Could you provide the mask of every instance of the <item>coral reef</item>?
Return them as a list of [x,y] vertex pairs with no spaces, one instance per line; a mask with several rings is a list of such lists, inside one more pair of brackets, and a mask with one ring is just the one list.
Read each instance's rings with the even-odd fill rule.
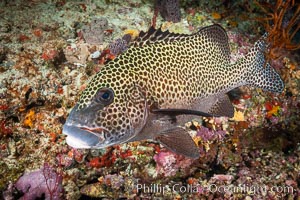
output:
[[167,177],[172,176],[174,176],[179,169],[184,169],[190,166],[193,161],[191,159],[185,158],[181,156],[175,154],[169,151],[161,151],[153,157],[156,163],[156,169],[158,174],[162,174]]
[[[108,62],[120,54],[130,46],[129,41],[134,39],[141,30],[145,31],[152,25],[153,1],[132,0],[128,1],[115,0],[99,1],[25,1],[0,1],[0,72],[0,199],[36,198],[47,199],[82,199],[86,198],[135,199],[299,199],[300,117],[300,79],[299,54],[281,50],[282,61],[272,63],[286,84],[283,94],[270,94],[258,89],[243,87],[233,94],[232,102],[235,108],[235,118],[199,118],[185,125],[199,149],[200,158],[193,160],[174,154],[153,141],[132,142],[103,149],[81,150],[68,147],[62,134],[62,127],[70,110],[75,104],[89,79]],[[223,26],[228,32],[232,63],[245,55],[256,39],[261,36],[262,28],[256,24],[263,21],[267,30],[276,42],[275,47],[286,47],[281,44],[298,45],[298,28],[299,3],[291,0],[268,4],[240,1],[233,2],[223,1],[181,1],[181,10],[177,0],[158,2],[159,6],[168,6],[155,21],[155,26],[178,33],[194,33],[201,27],[217,23]],[[269,8],[279,5],[279,9],[275,10]],[[167,13],[173,9],[174,13]]]
[[217,131],[209,130],[208,128],[204,127],[200,127],[200,128],[197,133],[197,136],[199,136],[203,142],[208,142],[208,141],[212,142],[216,140],[223,140],[226,134],[226,131],[222,130]]
[[181,17],[180,9],[180,5],[179,0],[155,0],[155,10],[158,10],[163,18],[164,18],[164,20],[175,23],[180,21]]
[[107,28],[108,30],[108,22],[106,18],[93,18],[90,24],[85,26],[81,29],[83,37],[87,43],[94,44],[101,44],[103,41],[103,39],[105,32],[104,32]]

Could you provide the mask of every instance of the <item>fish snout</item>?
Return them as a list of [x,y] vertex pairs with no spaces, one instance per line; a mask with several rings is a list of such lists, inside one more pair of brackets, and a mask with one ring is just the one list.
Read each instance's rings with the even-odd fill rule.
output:
[[103,148],[107,146],[106,143],[106,134],[109,132],[105,129],[100,127],[94,128],[82,127],[72,126],[65,124],[63,127],[63,134],[67,135],[67,136],[66,140],[68,145],[72,146],[74,148],[95,148],[95,149],[99,148]]
[[89,108],[78,109],[78,104],[76,104],[70,113],[63,127],[63,134],[67,135],[66,142],[67,140],[67,144],[75,148],[100,148],[105,147],[106,139],[106,135],[110,132],[106,128],[102,127],[96,127],[94,123],[95,118],[95,114],[99,109],[89,107]]
[[91,126],[95,119],[95,114],[99,108],[95,108],[95,106],[94,106],[91,108],[87,108],[79,109],[78,106],[79,108],[78,104],[76,104],[71,111],[67,119],[65,124],[79,126]]

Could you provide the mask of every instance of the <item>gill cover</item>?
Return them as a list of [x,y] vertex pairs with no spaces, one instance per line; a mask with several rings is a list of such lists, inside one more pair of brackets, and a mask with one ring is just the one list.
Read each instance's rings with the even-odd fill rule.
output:
[[112,88],[100,88],[86,107],[80,109],[78,104],[73,108],[63,128],[63,133],[68,136],[66,140],[69,146],[76,148],[104,148],[116,144],[123,143],[129,140],[141,131],[145,124],[148,115],[146,95],[138,85],[132,85],[132,87],[128,88],[126,94],[120,94],[119,99],[123,97],[123,101],[119,101],[115,99],[114,92]]

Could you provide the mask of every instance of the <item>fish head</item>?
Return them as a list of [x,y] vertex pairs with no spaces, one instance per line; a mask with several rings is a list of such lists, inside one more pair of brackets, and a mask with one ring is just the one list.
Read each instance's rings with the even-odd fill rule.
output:
[[127,80],[128,81],[120,80],[127,77],[123,74],[117,75],[114,80],[117,82],[112,82],[111,78],[106,77],[113,77],[113,75],[106,76],[100,72],[94,77],[83,92],[78,103],[74,107],[71,111],[63,127],[63,133],[67,136],[66,140],[69,145],[75,148],[81,148],[98,149],[107,147],[116,144],[124,143],[132,138],[140,132],[145,124],[148,115],[145,94],[140,87]]

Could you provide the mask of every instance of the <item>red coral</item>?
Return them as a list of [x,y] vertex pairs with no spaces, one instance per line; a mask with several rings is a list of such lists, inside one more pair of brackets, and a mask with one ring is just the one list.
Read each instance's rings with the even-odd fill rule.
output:
[[156,153],[158,153],[162,150],[161,149],[159,145],[155,145],[154,148]]
[[104,64],[109,61],[114,59],[115,57],[110,51],[109,49],[104,49],[106,50],[103,50],[99,58],[99,64]]
[[57,91],[58,94],[63,94],[63,92],[64,92],[62,87],[60,86],[58,86]]
[[6,110],[10,107],[7,105],[0,105],[0,110],[3,110],[1,111]]
[[19,40],[20,42],[24,42],[28,40],[29,40],[31,39],[27,36],[23,34],[19,35]]
[[103,32],[110,34],[111,34],[115,31],[112,29],[108,29]]
[[34,28],[33,33],[36,37],[41,37],[42,35],[42,30],[40,29],[35,29]]
[[276,116],[278,116],[279,112],[281,108],[281,103],[275,100],[271,101],[269,101],[265,103],[265,107],[267,112],[266,114],[266,118],[269,119],[271,119],[271,117]]
[[251,95],[249,94],[245,94],[241,97],[246,100],[246,99],[250,99],[251,97]]
[[12,134],[12,130],[6,126],[6,120],[2,120],[0,123],[0,134],[4,136],[6,136]]
[[120,156],[123,160],[124,159],[128,157],[132,156],[132,151],[131,150],[127,150],[124,152],[120,152]]
[[116,155],[111,151],[113,150],[110,150],[101,157],[97,157],[93,158],[89,161],[89,165],[92,167],[99,168],[105,167],[109,167],[113,165],[116,160]]
[[89,162],[89,165],[92,167],[96,168],[100,168],[101,166],[101,162],[99,157],[94,157],[96,158],[92,158]]
[[51,50],[45,50],[42,55],[42,58],[46,61],[52,60],[58,55],[58,51],[54,49],[49,49]]
[[268,111],[272,110],[273,104],[270,102],[266,102],[265,105],[266,110]]

